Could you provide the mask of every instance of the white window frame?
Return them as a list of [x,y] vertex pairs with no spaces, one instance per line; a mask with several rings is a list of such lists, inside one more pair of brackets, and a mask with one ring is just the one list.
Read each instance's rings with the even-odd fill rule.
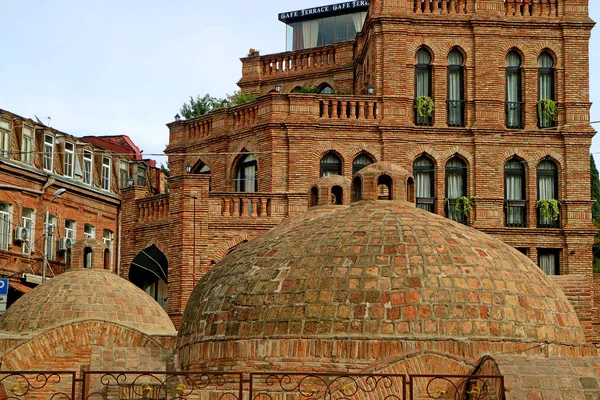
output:
[[65,142],[64,166],[63,174],[68,177],[73,178],[74,168],[74,155],[75,145],[70,142]]
[[94,226],[90,224],[85,224],[84,227],[84,238],[87,239],[95,239],[95,237],[96,231]]
[[84,150],[83,157],[83,181],[85,184],[92,185],[93,183],[93,152],[86,150]]
[[120,161],[119,164],[119,187],[122,189],[128,187],[128,183],[130,178],[129,173],[129,165],[130,164],[125,161]]
[[8,251],[9,247],[12,237],[11,233],[12,233],[11,227],[12,225],[11,210],[11,206],[9,203],[1,202],[0,205],[0,250]]
[[29,165],[33,163],[34,139],[34,131],[33,127],[28,127],[30,126],[23,125],[22,132],[22,138],[21,161]]
[[22,241],[21,245],[21,249],[22,253],[26,255],[31,254],[33,248],[32,244],[33,244],[35,221],[35,210],[28,208],[23,208],[21,218],[21,227],[25,228],[28,232],[28,236],[27,240]]
[[[49,172],[53,172],[54,150],[54,142],[55,144],[54,136],[45,133],[44,139],[44,143],[43,164],[44,170]],[[50,139],[50,141],[47,140]]]
[[65,222],[65,237],[71,239],[72,242],[74,242],[76,237],[76,223],[75,221],[70,219],[66,219]]
[[10,154],[10,147],[11,139],[12,125],[11,121],[0,117],[0,155],[7,158]]
[[103,232],[103,243],[106,245],[110,248],[112,247],[113,236],[113,232],[107,229],[104,229]]
[[110,181],[111,175],[110,177],[111,169],[111,159],[108,157],[103,157],[102,164],[101,189],[108,191],[110,190]]

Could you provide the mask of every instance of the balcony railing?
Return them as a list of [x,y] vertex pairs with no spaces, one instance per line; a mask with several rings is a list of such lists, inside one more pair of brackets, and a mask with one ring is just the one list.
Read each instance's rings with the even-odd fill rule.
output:
[[376,119],[378,115],[377,104],[377,100],[370,98],[366,99],[346,98],[338,98],[337,96],[332,98],[328,94],[327,99],[319,100],[319,118],[342,119]]
[[506,102],[506,124],[507,128],[520,129],[524,127],[524,102]]
[[538,127],[541,129],[555,128],[557,125],[556,117],[553,119],[549,118],[544,112],[539,112],[539,109],[538,112]]
[[505,214],[505,226],[510,227],[527,227],[527,206],[528,202],[525,200],[507,200],[504,202]]
[[447,122],[448,126],[455,127],[465,127],[465,100],[447,100],[447,115],[448,117]]
[[434,213],[435,213],[435,198],[417,197],[416,202],[417,209],[418,208]]
[[414,0],[414,12],[419,13],[445,13],[466,14],[468,11],[468,0]]
[[433,124],[433,114],[428,116],[426,115],[421,117],[416,109],[414,112],[414,117],[415,125],[418,126],[432,126]]
[[559,0],[504,0],[505,6],[505,14],[509,16],[548,16],[546,17],[558,16],[559,12]]

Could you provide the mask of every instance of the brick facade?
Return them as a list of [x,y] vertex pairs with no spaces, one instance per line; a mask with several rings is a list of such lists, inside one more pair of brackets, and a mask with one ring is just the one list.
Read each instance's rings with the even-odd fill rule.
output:
[[[310,203],[310,189],[319,180],[320,161],[330,151],[340,160],[342,177],[352,179],[354,159],[363,154],[375,161],[389,161],[413,172],[414,161],[425,155],[434,166],[432,207],[437,214],[446,215],[446,165],[455,156],[465,164],[465,193],[475,204],[467,219],[468,224],[520,249],[536,263],[539,252],[555,254],[560,275],[577,274],[591,280],[591,246],[595,230],[591,222],[588,150],[594,131],[589,124],[588,41],[593,22],[588,17],[587,0],[533,3],[524,7],[504,0],[432,2],[373,0],[363,30],[355,40],[301,51],[243,58],[240,89],[263,95],[251,103],[219,110],[193,119],[170,123],[169,160],[171,171],[168,232],[155,230],[153,242],[161,244],[169,254],[169,314],[177,324],[195,281],[231,248],[268,230],[286,218],[304,211]],[[555,198],[560,201],[560,217],[554,227],[538,227],[538,165],[548,159],[557,167]],[[430,127],[415,124],[415,56],[421,48],[430,54],[431,97],[435,105]],[[465,126],[448,126],[448,54],[456,49],[463,57]],[[545,53],[552,59],[553,97],[559,109],[555,128],[538,129],[539,68],[538,57]],[[514,159],[523,166],[524,185],[522,226],[506,227],[505,163]],[[507,54],[512,51],[521,59],[522,129],[507,129]],[[256,193],[236,192],[237,169],[248,152],[256,159]],[[328,95],[292,93],[299,85],[330,85],[337,93]],[[130,227],[125,239],[143,237],[148,225],[133,211],[139,222]],[[126,246],[134,255],[149,244],[137,245],[133,239]],[[125,271],[132,258],[123,257],[121,271]],[[199,173],[205,165],[211,173]],[[368,95],[368,86],[373,86],[373,95]]]

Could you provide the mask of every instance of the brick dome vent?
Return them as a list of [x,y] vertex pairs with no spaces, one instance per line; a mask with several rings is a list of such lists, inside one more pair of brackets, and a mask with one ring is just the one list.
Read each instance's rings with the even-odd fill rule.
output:
[[0,318],[0,332],[17,332],[23,334],[33,331],[44,330],[75,322],[97,320],[110,322],[134,329],[150,335],[174,335],[176,331],[169,317],[159,304],[143,291],[131,283],[109,271],[98,269],[72,269],[49,280],[16,301]]
[[398,200],[407,201],[411,203],[414,201],[414,181],[410,173],[403,168],[395,164],[388,162],[376,162],[365,167],[357,172],[351,183],[351,193],[352,202],[363,200]]
[[[444,340],[535,343],[546,342],[583,345],[585,341],[583,330],[573,308],[560,289],[529,259],[511,247],[481,232],[422,210],[402,201],[363,201],[330,213],[308,214],[305,220],[284,228],[276,228],[241,247],[224,258],[202,278],[188,301],[179,332],[178,344],[179,358],[183,369],[227,361],[224,354],[245,352],[249,363],[257,362],[261,351],[270,351],[282,360],[297,357],[298,349],[280,344],[292,339],[313,340],[330,340],[435,341]],[[276,340],[278,347],[268,345],[269,340]]]

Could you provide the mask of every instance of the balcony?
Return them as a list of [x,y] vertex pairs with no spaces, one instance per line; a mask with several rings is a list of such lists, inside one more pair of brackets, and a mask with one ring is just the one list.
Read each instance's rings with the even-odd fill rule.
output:
[[545,17],[555,17],[559,15],[559,5],[563,2],[559,0],[504,0],[505,8],[505,15],[510,16],[522,16]]
[[463,100],[447,100],[447,115],[448,117],[447,122],[448,126],[453,127],[465,127],[465,106],[466,102]]
[[506,124],[507,128],[514,129],[522,129],[524,126],[524,102],[506,102]]
[[527,227],[527,208],[528,202],[525,200],[505,200],[504,204],[505,214],[505,226],[510,227]]
[[451,14],[465,14],[469,12],[468,1],[466,0],[414,0],[414,13],[433,13],[440,14],[438,13]]
[[468,221],[467,215],[457,210],[456,209],[456,199],[447,199],[445,207],[446,209],[446,214],[447,218],[460,223],[467,225]]
[[551,215],[549,216],[542,212],[542,207],[538,204],[536,208],[537,210],[537,228],[561,228],[561,220],[560,216],[562,208],[559,202],[558,205],[558,213],[555,215]]

